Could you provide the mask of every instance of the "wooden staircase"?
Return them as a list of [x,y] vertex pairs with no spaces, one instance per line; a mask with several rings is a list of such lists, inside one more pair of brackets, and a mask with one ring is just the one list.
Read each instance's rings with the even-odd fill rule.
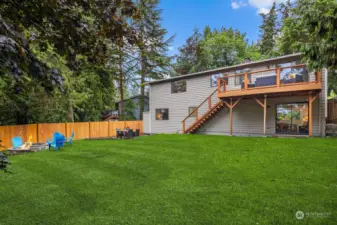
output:
[[195,133],[198,129],[204,125],[219,111],[223,108],[224,108],[225,103],[221,101],[220,101],[209,110],[201,117],[185,130],[184,133]]
[[[219,89],[217,89],[209,96],[197,107],[182,121],[183,132],[184,134],[189,133],[195,133],[198,129],[204,125],[218,112],[223,108],[224,108],[225,104],[222,100],[218,100],[215,104],[212,105],[212,96],[213,96],[217,93]],[[199,115],[202,110],[202,108],[206,108],[208,110],[205,110],[206,112],[199,116]],[[192,117],[195,117],[195,120],[191,122],[190,120],[187,120]],[[187,123],[190,122],[190,124]]]

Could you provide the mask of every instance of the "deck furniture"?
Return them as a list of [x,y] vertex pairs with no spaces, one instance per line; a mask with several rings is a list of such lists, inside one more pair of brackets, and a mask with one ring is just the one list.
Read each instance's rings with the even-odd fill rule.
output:
[[297,74],[296,73],[295,78],[286,79],[282,80],[283,85],[284,84],[299,83],[304,82],[303,76],[301,74]]
[[117,128],[116,131],[116,137],[119,138],[123,138],[124,137],[124,133],[125,132],[121,131],[121,129]]
[[127,130],[127,134],[126,137],[129,138],[134,138],[135,137],[135,133],[132,129],[128,129],[130,130]]
[[47,142],[49,146],[49,149],[51,146],[55,150],[59,149],[64,146],[64,143],[66,139],[65,139],[64,135],[60,134],[62,133],[56,132],[55,132],[52,139],[47,139],[46,143]]
[[276,75],[272,75],[274,76],[268,76],[260,77],[256,78],[255,85],[257,87],[267,86],[271,86],[276,84]]

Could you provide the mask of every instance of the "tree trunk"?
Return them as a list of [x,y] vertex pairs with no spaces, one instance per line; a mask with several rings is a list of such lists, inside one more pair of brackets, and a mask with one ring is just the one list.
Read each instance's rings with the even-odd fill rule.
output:
[[139,116],[140,120],[143,120],[144,104],[145,87],[144,82],[145,84],[145,70],[146,72],[145,63],[145,58],[143,50],[141,53],[141,73],[140,90],[140,114]]
[[[124,80],[123,67],[123,59],[122,52],[120,52],[119,59],[119,84],[120,100],[119,109],[120,117],[123,117],[123,120],[127,119],[125,118],[124,117],[124,91],[123,87],[124,85],[123,78]],[[118,50],[122,51],[122,49],[120,49]]]
[[68,116],[67,121],[70,122],[74,122],[74,117],[73,106],[70,100],[68,103],[68,113],[67,118]]

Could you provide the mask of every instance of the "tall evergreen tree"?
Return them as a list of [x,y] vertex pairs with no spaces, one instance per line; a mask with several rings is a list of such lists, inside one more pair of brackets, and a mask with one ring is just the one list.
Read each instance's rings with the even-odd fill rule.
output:
[[138,39],[137,43],[140,68],[139,72],[140,80],[140,118],[143,119],[144,106],[145,84],[146,80],[163,78],[170,70],[172,57],[167,56],[168,49],[174,37],[173,36],[165,40],[165,36],[168,31],[161,26],[161,10],[158,8],[159,0],[137,0],[136,3],[141,19],[134,21],[133,25],[138,35]]
[[260,14],[262,18],[262,22],[261,26],[259,26],[261,34],[260,46],[261,54],[266,56],[270,56],[273,55],[273,52],[275,48],[275,39],[278,32],[277,27],[277,15],[276,4],[274,1],[272,8],[271,8],[269,13],[267,14],[262,13]]
[[317,69],[325,67],[330,69],[333,71],[337,70],[337,13],[337,0],[319,0],[315,1],[309,0],[298,0],[295,6],[291,12],[291,16],[285,21],[283,32],[282,44],[287,45],[291,44],[290,48],[304,53],[304,59],[308,61],[310,67]]

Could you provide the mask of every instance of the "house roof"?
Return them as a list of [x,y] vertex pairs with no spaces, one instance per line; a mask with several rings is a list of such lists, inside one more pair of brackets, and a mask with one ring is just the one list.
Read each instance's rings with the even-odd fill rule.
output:
[[229,70],[244,68],[248,66],[256,66],[262,64],[271,63],[282,60],[289,59],[297,58],[302,55],[300,54],[302,53],[293,53],[295,54],[286,55],[278,57],[267,59],[257,61],[253,61],[248,63],[237,64],[237,65],[219,68],[211,70],[204,71],[188,74],[159,80],[153,81],[146,83],[151,85],[166,82],[177,80],[184,78],[188,78],[198,76],[207,75],[222,72],[231,71]]

